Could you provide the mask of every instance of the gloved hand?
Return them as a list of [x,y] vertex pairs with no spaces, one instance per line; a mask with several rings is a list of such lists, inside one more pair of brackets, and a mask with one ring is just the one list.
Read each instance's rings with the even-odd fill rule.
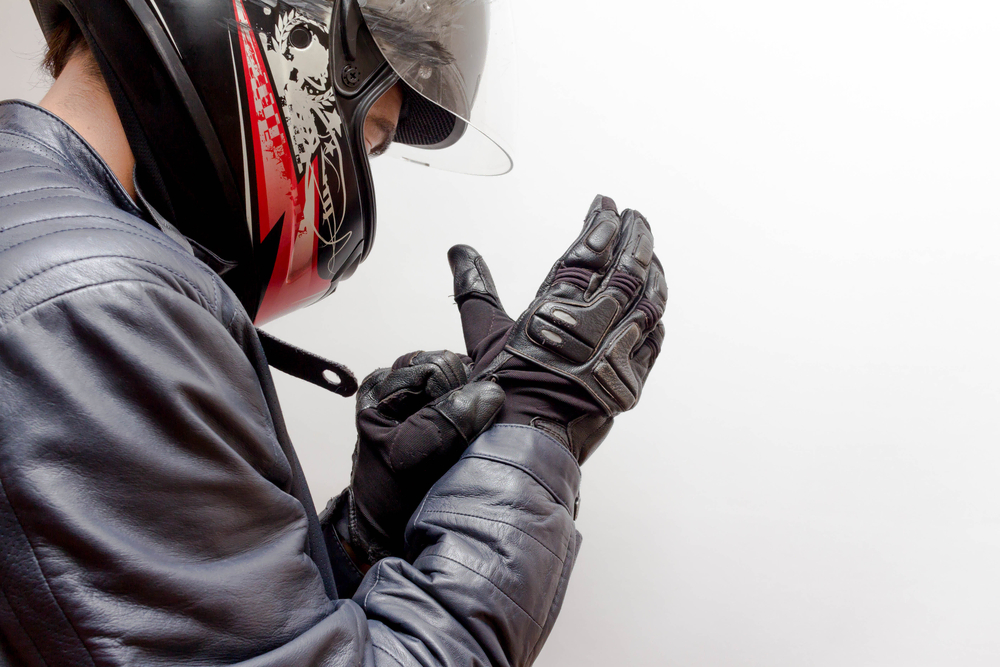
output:
[[459,307],[468,351],[475,363],[472,380],[492,378],[503,387],[508,397],[497,423],[531,424],[558,438],[582,463],[606,436],[616,415],[635,406],[645,381],[658,355],[665,333],[661,320],[668,293],[661,264],[653,252],[653,237],[645,218],[630,209],[619,215],[612,199],[598,196],[592,205],[579,238],[555,264],[528,309],[514,322],[504,311],[491,275],[481,256],[469,246],[455,246],[449,251],[456,301]]
[[448,351],[410,353],[398,359],[391,368],[376,370],[363,381],[357,396],[357,419],[358,439],[354,455],[351,482],[347,492],[346,517],[335,526],[341,540],[350,545],[356,563],[370,565],[386,556],[403,556],[403,533],[408,520],[430,488],[459,458],[470,442],[491,425],[505,399],[503,391],[493,383],[484,381],[467,384],[467,369],[458,355]]

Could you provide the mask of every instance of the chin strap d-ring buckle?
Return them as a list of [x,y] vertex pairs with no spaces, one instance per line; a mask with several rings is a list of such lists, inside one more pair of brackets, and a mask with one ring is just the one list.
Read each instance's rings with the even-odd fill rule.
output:
[[276,369],[345,397],[353,396],[358,391],[358,382],[352,371],[342,364],[328,360],[283,341],[257,328],[258,335],[268,364]]

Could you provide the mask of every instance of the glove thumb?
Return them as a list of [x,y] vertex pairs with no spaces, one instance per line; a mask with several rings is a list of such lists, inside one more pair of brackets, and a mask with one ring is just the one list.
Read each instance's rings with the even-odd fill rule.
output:
[[480,381],[468,384],[447,394],[415,414],[397,427],[393,439],[396,444],[405,442],[405,446],[393,446],[391,455],[393,468],[397,470],[418,471],[429,478],[436,479],[455,463],[465,448],[493,423],[505,402],[505,393],[501,387],[491,381]]
[[499,385],[489,381],[477,381],[452,392],[436,402],[433,406],[452,426],[464,441],[466,445],[470,443],[491,426],[503,406],[505,399],[505,393]]
[[504,334],[512,327],[513,321],[504,310],[488,267],[483,259],[475,249],[465,245],[456,245],[449,250],[448,257],[454,280],[454,292],[456,303],[459,307],[468,354],[475,362],[479,362],[491,343]]

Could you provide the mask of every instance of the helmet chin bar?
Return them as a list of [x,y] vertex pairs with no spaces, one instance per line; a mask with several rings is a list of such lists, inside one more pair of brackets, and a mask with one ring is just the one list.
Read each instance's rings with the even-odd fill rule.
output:
[[363,239],[349,251],[348,257],[338,267],[332,278],[328,295],[334,291],[340,281],[349,278],[371,251],[376,231],[376,198],[364,134],[365,119],[371,108],[399,79],[387,63],[367,27],[356,0],[337,0],[331,16],[330,43],[330,74],[336,95],[338,111],[347,128],[346,147],[353,164],[356,199],[355,206],[349,206],[347,214],[359,215],[363,221]]
[[370,109],[380,97],[399,81],[398,77],[383,59],[381,68],[370,76],[363,90],[348,98],[341,98],[338,87],[338,106],[348,128],[349,151],[352,157],[356,181],[357,205],[352,212],[363,217],[364,229],[362,242],[356,245],[334,275],[328,294],[333,292],[340,281],[349,278],[354,272],[359,264],[367,258],[371,251],[376,231],[376,205],[375,190],[364,135],[364,122]]
[[[399,78],[385,61],[363,22],[343,20],[337,6],[328,7],[329,21],[323,46],[305,36],[294,41],[295,34],[308,20],[278,4],[280,14],[257,14],[261,27],[261,39],[268,42],[267,58],[285,119],[297,119],[287,135],[302,138],[287,142],[300,158],[297,183],[284,177],[298,192],[294,207],[278,218],[273,209],[257,243],[260,267],[273,267],[267,276],[260,275],[260,306],[254,318],[259,324],[313,303],[332,293],[340,281],[350,276],[371,251],[376,225],[376,201],[365,143],[364,124],[371,107]],[[306,81],[317,81],[335,107],[335,113],[323,112],[321,106],[313,107],[299,94]],[[309,55],[324,47],[325,72],[321,80]],[[337,76],[348,67],[353,77]],[[270,111],[257,118],[271,117]],[[281,187],[267,192],[281,193]]]

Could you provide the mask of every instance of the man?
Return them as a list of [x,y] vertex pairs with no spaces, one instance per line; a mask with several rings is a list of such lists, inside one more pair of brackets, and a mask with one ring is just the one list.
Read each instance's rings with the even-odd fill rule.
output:
[[327,296],[369,253],[374,232],[374,200],[367,159],[395,138],[432,152],[456,146],[471,131],[475,98],[481,93],[490,2],[444,0],[440,3],[280,1],[33,0],[49,44],[48,61],[58,79],[40,108],[17,102],[0,103],[0,534],[0,638],[8,662],[29,665],[526,665],[534,661],[555,620],[581,539],[574,528],[580,464],[606,436],[615,415],[634,406],[661,344],[666,289],[649,228],[642,216],[597,197],[580,236],[551,271],[530,309],[516,321],[506,316],[484,261],[473,249],[458,245],[449,254],[470,359],[446,352],[409,354],[365,380],[358,396],[358,441],[351,487],[318,518],[284,427],[267,362],[349,394],[352,378],[341,369],[258,334],[254,325]]

